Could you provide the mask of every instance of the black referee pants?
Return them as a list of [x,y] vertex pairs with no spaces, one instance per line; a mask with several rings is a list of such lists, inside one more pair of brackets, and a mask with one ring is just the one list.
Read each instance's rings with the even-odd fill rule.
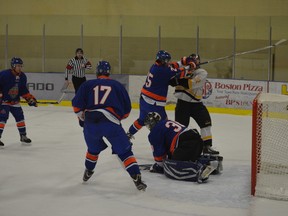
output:
[[78,90],[82,83],[84,83],[86,81],[86,77],[78,77],[72,76],[72,82],[74,86],[75,91],[75,95],[76,94]]

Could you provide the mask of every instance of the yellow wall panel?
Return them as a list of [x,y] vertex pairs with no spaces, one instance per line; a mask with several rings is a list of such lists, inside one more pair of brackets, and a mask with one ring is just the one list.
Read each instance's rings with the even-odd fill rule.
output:
[[5,15],[110,15],[128,15],[137,16],[141,15],[148,16],[180,16],[178,15],[187,16],[269,16],[283,16],[288,14],[288,2],[281,0],[237,0],[233,1],[229,0],[220,0],[222,1],[208,0],[203,1],[195,0],[142,0],[77,0],[15,0],[13,1],[1,1],[0,10],[0,14]]

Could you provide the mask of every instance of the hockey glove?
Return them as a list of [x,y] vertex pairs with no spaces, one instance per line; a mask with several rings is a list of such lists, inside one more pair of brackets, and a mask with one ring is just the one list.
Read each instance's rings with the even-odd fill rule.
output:
[[190,66],[191,69],[195,68],[194,69],[194,71],[197,67],[197,63],[195,59],[196,58],[190,57],[182,57],[181,60],[181,64],[185,66]]
[[85,116],[84,118],[84,112],[82,111],[80,111],[74,114],[78,115],[77,116],[79,120],[84,121]]
[[84,127],[84,113],[85,112],[81,111],[75,114],[79,117],[78,118],[80,127]]
[[22,96],[27,102],[29,106],[32,106],[37,107],[38,106],[36,98],[32,95],[32,94],[28,93]]
[[84,127],[84,121],[83,121],[79,119],[79,123],[80,127]]
[[164,172],[164,168],[158,164],[156,163],[154,163],[150,168],[150,172],[154,173],[158,173],[163,174]]
[[193,75],[194,70],[191,70],[190,67],[187,66],[179,69],[182,71],[180,72],[179,77],[175,76],[178,78],[183,79],[183,78],[188,79],[186,78],[191,78]]

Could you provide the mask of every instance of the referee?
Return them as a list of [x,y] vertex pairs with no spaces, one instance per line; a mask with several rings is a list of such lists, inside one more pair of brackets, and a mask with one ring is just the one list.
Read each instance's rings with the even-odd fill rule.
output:
[[72,75],[72,81],[75,91],[76,94],[81,84],[86,81],[85,73],[85,69],[91,69],[92,67],[91,63],[88,60],[88,59],[83,56],[84,53],[82,48],[77,48],[75,52],[75,57],[70,59],[66,67],[65,72],[65,81],[68,82],[68,74],[71,73]]

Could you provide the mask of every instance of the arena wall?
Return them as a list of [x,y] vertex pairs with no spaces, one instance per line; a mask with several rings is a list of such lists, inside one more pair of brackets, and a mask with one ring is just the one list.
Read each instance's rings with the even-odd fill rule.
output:
[[[258,81],[240,80],[214,79],[212,78],[207,80],[206,84],[203,90],[203,101],[205,105],[216,112],[247,114],[251,113],[252,103],[253,100],[259,92],[268,92],[278,94],[288,95],[288,82],[274,82]],[[62,94],[61,90],[64,83],[64,73],[26,73],[28,79],[28,83],[27,85],[32,94],[36,96],[39,101],[54,102],[60,98]],[[111,77],[117,80],[124,85],[130,96],[134,108],[138,108],[140,92],[142,87],[145,82],[146,76],[118,75],[112,75]],[[176,99],[173,94],[175,88],[169,87],[167,105],[167,109],[174,109],[176,103]],[[75,94],[73,92],[66,94],[61,105],[66,105],[71,106],[71,100]],[[95,75],[87,75],[87,79],[94,79]],[[243,112],[238,110],[246,110]]]
[[[239,52],[264,47],[284,38],[288,39],[288,1],[276,0],[272,2],[267,0],[237,1],[225,0],[221,1],[205,0],[207,1],[185,0],[174,1],[170,0],[96,0],[70,1],[42,0],[28,0],[24,1],[17,0],[13,1],[1,1],[0,12],[0,71],[8,66],[11,56],[21,56],[30,72],[56,72],[63,71],[67,62],[73,55],[76,47],[83,47],[86,55],[93,64],[102,59],[109,60],[116,74],[142,75],[146,74],[155,57],[155,53],[160,49],[168,50],[172,55],[173,60],[198,51],[204,61],[224,56],[231,55],[234,51]],[[288,81],[287,62],[288,43],[273,49],[248,55],[237,57],[234,63],[230,60],[212,63],[205,66],[211,78],[227,79],[268,80],[267,71],[271,69],[270,80],[281,81]]]

